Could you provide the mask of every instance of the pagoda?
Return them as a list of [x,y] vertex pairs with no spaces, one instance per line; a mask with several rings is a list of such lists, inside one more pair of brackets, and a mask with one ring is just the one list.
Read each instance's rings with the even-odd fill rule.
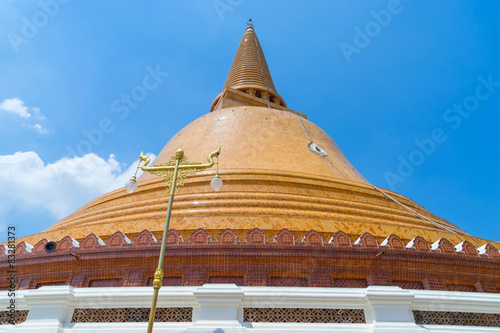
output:
[[[151,165],[167,163],[180,147],[191,161],[204,161],[208,152],[221,147],[218,172],[225,185],[216,193],[209,187],[216,170],[208,169],[184,179],[184,185],[175,197],[167,240],[163,285],[181,288],[211,286],[258,287],[265,288],[288,287],[294,290],[350,290],[356,293],[361,290],[370,295],[370,290],[402,290],[408,295],[418,292],[455,292],[493,295],[495,302],[500,302],[500,244],[469,235],[453,224],[433,214],[405,196],[371,184],[351,164],[330,136],[307,118],[307,110],[296,111],[290,108],[276,89],[254,28],[250,22],[243,35],[222,90],[206,113],[173,135]],[[163,178],[145,173],[138,180],[138,190],[131,194],[119,189],[96,198],[69,216],[57,222],[41,233],[22,238],[16,248],[16,290],[35,291],[42,286],[59,286],[76,290],[97,287],[119,288],[152,286],[168,202]],[[7,249],[4,245],[0,250],[0,289],[8,290]],[[56,251],[47,254],[46,245],[50,241],[57,243]],[[492,319],[488,322],[499,322],[500,316],[492,310],[487,313]],[[258,317],[258,312],[245,312],[245,320]],[[426,316],[420,312],[412,315],[416,323],[419,316]],[[371,317],[367,315],[362,318],[368,323]]]

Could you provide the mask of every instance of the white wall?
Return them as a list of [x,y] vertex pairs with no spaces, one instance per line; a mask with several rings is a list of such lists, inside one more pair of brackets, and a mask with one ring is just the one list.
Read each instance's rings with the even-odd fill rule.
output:
[[[435,333],[482,332],[500,332],[498,327],[480,327],[445,325],[416,325],[413,318],[412,310],[433,311],[500,313],[500,294],[493,294],[420,290],[404,290],[398,287],[371,286],[367,288],[305,288],[283,287],[238,287],[233,284],[207,284],[201,287],[163,287],[159,293],[158,307],[193,307],[193,323],[155,323],[154,332],[213,332],[218,333],[241,332],[334,332],[431,332]],[[35,290],[16,291],[16,310],[29,310],[28,318],[22,325],[0,325],[0,333],[9,332],[65,333],[82,332],[94,333],[101,332],[146,332],[147,323],[70,323],[74,308],[118,308],[129,307],[138,308],[151,307],[153,287],[82,288],[73,288],[69,286],[46,286]],[[271,308],[309,308],[364,309],[367,324],[319,324],[297,323],[243,323],[243,309],[248,307]],[[10,301],[6,291],[1,291],[0,296],[0,311],[6,308]]]

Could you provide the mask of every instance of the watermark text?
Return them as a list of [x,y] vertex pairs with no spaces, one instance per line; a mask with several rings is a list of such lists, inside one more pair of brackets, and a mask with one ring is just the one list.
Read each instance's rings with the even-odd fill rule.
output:
[[17,321],[16,314],[15,307],[16,309],[15,300],[15,296],[16,274],[16,262],[15,249],[16,235],[14,226],[10,226],[7,228],[8,236],[8,244],[7,248],[8,260],[8,269],[7,273],[10,275],[6,278],[9,282],[9,288],[8,290],[9,304],[6,309],[9,311],[8,323],[14,325]]

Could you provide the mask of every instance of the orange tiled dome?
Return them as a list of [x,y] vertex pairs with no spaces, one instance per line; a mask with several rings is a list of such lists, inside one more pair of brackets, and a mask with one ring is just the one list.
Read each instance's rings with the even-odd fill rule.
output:
[[[371,185],[357,172],[330,137],[319,127],[307,120],[306,116],[288,108],[275,89],[264,56],[253,27],[249,26],[243,36],[222,93],[214,101],[211,112],[199,118],[173,136],[152,164],[165,163],[181,147],[190,160],[203,162],[208,154],[221,146],[220,173],[225,185],[217,194],[210,189],[209,182],[215,170],[207,170],[185,179],[185,185],[175,197],[170,227],[174,228],[186,237],[195,229],[204,228],[214,235],[227,228],[236,229],[241,239],[251,228],[259,228],[271,236],[284,227],[300,235],[314,229],[327,237],[340,229],[355,238],[368,231],[381,241],[392,233],[408,241],[419,235],[431,243],[443,237],[456,243],[466,240],[479,247],[485,242],[468,235],[452,224],[434,215],[407,198],[387,190],[381,190]],[[73,214],[59,221],[42,233],[24,238],[29,243],[34,243],[43,238],[58,240],[68,235],[80,240],[92,232],[105,240],[118,230],[132,237],[146,228],[161,237],[168,202],[162,178],[144,173],[139,180],[139,191],[129,195],[122,189],[111,192],[92,201]]]
[[[407,207],[434,221],[425,220],[389,198],[366,181],[352,166],[331,138],[316,125],[289,112],[259,107],[247,106],[222,109],[205,115],[191,123],[174,136],[159,154],[153,164],[165,163],[181,146],[191,161],[204,161],[208,153],[221,146],[220,173],[225,185],[220,192],[212,192],[209,183],[215,171],[211,169],[187,178],[174,201],[171,227],[186,235],[201,227],[216,234],[227,228],[238,230],[243,235],[255,226],[271,234],[284,228],[305,233],[312,229],[326,235],[341,230],[355,237],[368,232],[382,240],[390,234],[395,234],[407,241],[419,235],[432,242],[444,236],[457,243],[466,239],[478,247],[481,242],[467,235],[450,223],[433,215],[412,201],[398,194],[385,190],[388,195]],[[145,173],[139,179],[139,191],[129,195],[122,189],[111,192],[94,200],[73,214],[48,228],[35,242],[43,237],[57,240],[67,235],[80,240],[92,232],[105,239],[118,230],[132,236],[145,229],[161,233],[168,201],[163,178]],[[310,149],[311,140],[327,153],[324,157]]]

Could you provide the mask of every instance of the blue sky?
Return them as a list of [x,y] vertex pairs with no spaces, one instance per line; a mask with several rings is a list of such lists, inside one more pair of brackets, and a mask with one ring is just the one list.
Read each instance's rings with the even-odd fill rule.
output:
[[[174,134],[190,122],[208,112],[213,99],[221,90],[248,19],[252,18],[277,89],[289,107],[302,113],[330,134],[356,168],[374,185],[395,190],[475,236],[500,241],[500,182],[499,169],[500,47],[498,42],[500,2],[492,1],[291,1],[210,0],[206,1],[69,1],[57,0],[25,1],[3,0],[0,6],[0,240],[6,240],[5,226],[15,225],[19,237],[39,232],[94,198],[122,185],[131,174],[130,167],[142,150],[156,155]],[[133,92],[139,97],[134,101],[125,101]]]

